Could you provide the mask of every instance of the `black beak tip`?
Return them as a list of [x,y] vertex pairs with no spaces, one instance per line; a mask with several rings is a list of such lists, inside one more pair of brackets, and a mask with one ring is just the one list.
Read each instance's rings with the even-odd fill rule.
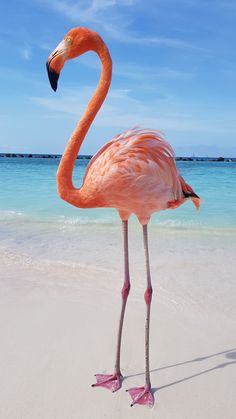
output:
[[50,68],[49,64],[47,61],[46,65],[48,76],[50,83],[51,86],[54,91],[58,90],[57,89],[57,86],[58,82],[59,74],[55,71],[51,69]]

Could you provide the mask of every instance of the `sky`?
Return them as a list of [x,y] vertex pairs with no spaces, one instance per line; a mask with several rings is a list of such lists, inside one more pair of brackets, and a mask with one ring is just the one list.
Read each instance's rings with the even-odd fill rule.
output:
[[100,73],[100,62],[95,53],[89,52],[78,58],[66,63],[62,71],[56,94],[50,87],[46,72],[45,64],[49,54],[72,27],[79,26],[91,28],[99,33],[109,48],[113,62],[113,77],[111,87],[105,102],[88,133],[81,150],[81,154],[93,154],[107,141],[120,132],[135,126],[160,130],[171,144],[177,156],[191,155],[206,156],[236,156],[236,56],[235,51],[236,29],[236,0],[82,0],[78,1],[64,0],[27,0],[15,1],[1,1],[0,18],[0,44],[1,48],[0,65],[0,152],[45,153],[62,153],[71,134],[98,82]]

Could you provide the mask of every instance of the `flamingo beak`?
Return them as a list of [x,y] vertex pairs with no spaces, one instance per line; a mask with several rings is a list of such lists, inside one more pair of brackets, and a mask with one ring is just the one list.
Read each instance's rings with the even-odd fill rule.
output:
[[48,76],[52,89],[55,91],[57,90],[57,85],[60,72],[63,67],[67,57],[68,53],[68,44],[65,39],[58,44],[58,45],[48,58],[46,65]]

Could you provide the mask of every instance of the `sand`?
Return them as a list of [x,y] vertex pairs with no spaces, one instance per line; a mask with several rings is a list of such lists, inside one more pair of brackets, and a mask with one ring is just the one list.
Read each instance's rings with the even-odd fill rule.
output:
[[130,397],[124,389],[144,384],[144,329],[145,307],[143,297],[145,279],[141,233],[135,227],[130,233],[132,287],[127,307],[124,329],[121,360],[124,379],[122,389],[114,394],[102,388],[91,388],[96,372],[113,373],[116,331],[120,305],[120,291],[122,280],[122,249],[120,243],[120,231],[116,226],[98,229],[82,227],[78,230],[78,246],[71,261],[66,257],[59,259],[46,252],[38,258],[33,257],[30,249],[20,252],[14,248],[1,242],[0,253],[1,272],[0,288],[0,419],[66,419],[115,418],[208,419],[236,419],[236,355],[235,258],[236,240],[234,236],[215,233],[150,230],[150,240],[152,275],[154,287],[151,324],[151,379],[155,394],[155,405],[152,409],[142,406],[130,407]]

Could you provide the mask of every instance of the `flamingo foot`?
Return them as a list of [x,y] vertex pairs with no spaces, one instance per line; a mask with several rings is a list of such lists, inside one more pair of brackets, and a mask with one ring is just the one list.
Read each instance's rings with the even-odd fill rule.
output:
[[144,387],[137,387],[126,390],[130,395],[132,399],[131,407],[135,404],[148,405],[146,406],[153,407],[154,403],[154,397],[150,388],[146,386]]
[[122,376],[120,372],[112,374],[109,375],[101,374],[95,374],[96,380],[97,382],[94,384],[92,384],[92,387],[103,387],[108,389],[114,392],[120,389],[121,388]]

